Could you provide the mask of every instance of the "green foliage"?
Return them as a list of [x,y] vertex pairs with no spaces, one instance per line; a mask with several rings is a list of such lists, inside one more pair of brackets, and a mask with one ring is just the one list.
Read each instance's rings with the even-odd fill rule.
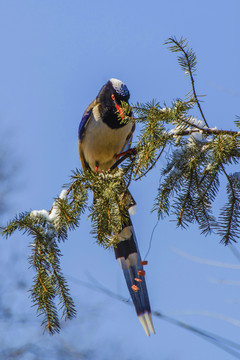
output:
[[[34,211],[21,214],[9,223],[3,230],[2,235],[8,237],[18,229],[32,237],[30,263],[36,272],[31,292],[33,302],[43,316],[43,324],[50,333],[58,332],[60,328],[56,298],[60,299],[60,309],[65,318],[75,317],[75,308],[66,282],[60,268],[60,252],[58,243],[67,239],[69,230],[73,230],[78,227],[82,213],[88,208],[92,222],[92,230],[99,244],[106,248],[117,245],[119,234],[128,216],[128,210],[131,197],[128,188],[131,181],[136,181],[150,172],[164,152],[168,151],[168,162],[161,172],[161,181],[156,196],[153,209],[160,217],[172,215],[176,220],[177,226],[184,228],[193,223],[197,223],[202,233],[207,234],[214,230],[220,235],[220,240],[226,244],[240,237],[240,175],[228,173],[229,165],[238,164],[240,156],[240,131],[220,130],[209,127],[195,89],[194,77],[197,63],[193,50],[189,48],[186,40],[171,38],[166,42],[172,52],[179,52],[178,61],[185,74],[190,77],[192,89],[185,100],[178,99],[173,101],[171,105],[162,107],[158,102],[154,101],[144,104],[138,103],[132,106],[122,104],[123,112],[119,116],[125,115],[124,121],[134,121],[139,124],[140,133],[135,144],[135,151],[116,163],[122,167],[113,166],[109,171],[94,173],[90,171],[84,172],[77,170],[73,173],[68,189],[56,199],[50,211]],[[225,177],[227,200],[218,214],[213,214],[213,204]],[[202,120],[196,119],[190,114],[194,107],[198,108]],[[93,204],[89,206],[88,193],[93,194]],[[239,117],[235,122],[240,129]]]
[[179,40],[173,37],[174,38],[169,38],[165,43],[165,45],[170,45],[169,48],[170,51],[180,53],[180,56],[178,58],[178,62],[183,71],[187,74],[186,75],[195,73],[197,69],[197,62],[195,54],[191,48],[190,49],[187,40],[182,38]]
[[38,313],[43,316],[42,325],[52,334],[59,331],[60,326],[55,298],[59,298],[59,306],[62,311],[62,315],[65,319],[74,317],[76,313],[73,301],[70,295],[66,281],[61,271],[60,264],[61,253],[58,245],[59,241],[64,241],[67,237],[67,231],[75,229],[78,224],[81,214],[86,206],[87,196],[86,189],[80,184],[81,180],[77,179],[72,186],[72,193],[68,199],[60,198],[56,199],[50,212],[44,211],[34,211],[20,214],[6,226],[2,233],[7,239],[14,231],[19,230],[31,237],[33,240],[30,245],[32,252],[29,258],[30,265],[36,272],[34,279],[32,288],[30,290],[33,304],[37,306]]
[[228,179],[227,189],[228,201],[222,208],[219,216],[219,220],[217,228],[217,232],[221,236],[223,243],[227,244],[231,241],[236,241],[236,238],[239,238],[240,234],[239,222],[240,212],[240,180],[231,174],[230,175],[226,175]]
[[166,115],[161,109],[160,104],[153,101],[152,103],[148,103],[144,106],[137,103],[134,107],[134,111],[137,117],[137,121],[142,125],[138,139],[139,140],[136,147],[137,153],[135,160],[135,167],[133,171],[135,178],[143,176],[156,162],[158,158],[159,154],[166,145],[169,138],[168,133],[164,131],[163,120]]
[[93,232],[96,237],[98,243],[107,248],[116,244],[118,240],[117,235],[123,227],[128,213],[128,207],[129,203],[127,193],[126,181],[124,181],[125,170],[121,169],[116,169],[111,172],[103,172],[92,174],[92,189],[94,196],[94,200],[90,210],[93,226]]

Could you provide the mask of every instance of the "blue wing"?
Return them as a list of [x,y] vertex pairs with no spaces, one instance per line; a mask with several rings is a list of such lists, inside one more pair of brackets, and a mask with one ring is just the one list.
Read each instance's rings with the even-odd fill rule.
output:
[[81,142],[84,133],[90,116],[92,112],[92,107],[89,111],[88,108],[84,113],[80,123],[79,125],[78,132],[78,138]]
[[85,159],[84,154],[81,147],[81,143],[85,133],[90,117],[91,117],[94,106],[97,104],[96,99],[87,107],[87,108],[84,113],[80,122],[78,130],[79,148],[79,154],[81,162],[83,169],[85,169],[89,167],[89,166]]
[[78,130],[78,135],[79,141],[81,141],[83,136],[84,136],[85,131],[88,123],[88,121],[92,113],[92,111],[94,107],[97,103],[96,98],[87,108],[84,113],[80,122]]

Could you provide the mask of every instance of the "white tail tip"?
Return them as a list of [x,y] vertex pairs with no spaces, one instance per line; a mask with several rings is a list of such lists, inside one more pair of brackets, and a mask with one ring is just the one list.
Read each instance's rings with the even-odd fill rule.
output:
[[143,327],[147,336],[150,336],[150,331],[153,334],[155,334],[155,330],[152,322],[152,318],[151,313],[147,313],[147,312],[143,314],[138,316],[139,320]]
[[146,321],[146,322],[151,333],[154,334],[155,334],[155,331],[152,320],[152,316],[151,313],[146,313],[144,314]]

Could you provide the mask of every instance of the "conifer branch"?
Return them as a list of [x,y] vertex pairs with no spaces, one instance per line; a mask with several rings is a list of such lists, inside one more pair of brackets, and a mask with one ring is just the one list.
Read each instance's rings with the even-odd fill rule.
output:
[[240,182],[238,178],[231,175],[228,175],[223,165],[221,167],[223,172],[227,179],[228,183],[227,187],[228,201],[224,206],[221,211],[219,217],[219,225],[217,229],[218,234],[222,237],[222,241],[225,245],[231,242],[231,241],[236,242],[236,239],[240,237],[240,227],[239,223],[240,209]]
[[189,50],[187,40],[182,38],[179,41],[172,37],[168,39],[165,43],[166,45],[174,43],[175,45],[169,47],[172,52],[182,52],[183,55],[178,58],[178,62],[185,72],[186,75],[190,75],[191,82],[194,99],[196,102],[201,115],[204,122],[207,127],[209,127],[209,126],[205,117],[202,110],[198,97],[196,93],[194,77],[193,76],[196,71],[196,67],[197,63],[195,54],[191,48]]
[[188,136],[195,133],[203,133],[209,135],[234,135],[240,137],[240,133],[239,131],[225,130],[221,129],[201,128],[194,124],[193,126],[197,128],[197,129],[178,130],[175,134],[175,135],[182,136]]
[[[125,152],[108,171],[103,172],[81,171],[76,168],[71,177],[70,182],[54,202],[51,210],[34,210],[20,214],[2,229],[2,235],[7,238],[18,229],[32,238],[31,253],[29,260],[36,273],[31,291],[32,300],[43,317],[43,324],[50,333],[58,332],[60,328],[58,309],[64,318],[72,318],[76,313],[66,280],[61,270],[59,242],[67,240],[69,231],[79,227],[82,214],[88,209],[92,223],[92,231],[99,244],[106,248],[116,246],[119,240],[117,235],[123,227],[128,216],[129,200],[129,186],[132,181],[137,181],[149,174],[162,156],[167,153],[167,163],[161,172],[161,180],[157,191],[153,208],[159,217],[173,215],[177,221],[177,225],[184,227],[196,222],[202,233],[207,234],[214,230],[218,233],[225,244],[235,241],[240,237],[240,174],[228,174],[228,166],[240,162],[240,131],[213,128],[209,128],[201,108],[195,88],[194,77],[196,70],[196,56],[185,40],[170,38],[167,42],[173,52],[180,52],[179,64],[191,79],[193,95],[190,96],[188,101],[174,100],[170,106],[162,106],[155,101],[133,105],[122,104],[123,112],[126,116],[123,122],[134,121],[139,124],[140,133],[134,145],[135,152]],[[213,206],[219,189],[220,181],[224,175],[227,180],[226,189],[228,200],[218,214],[213,215]],[[190,112],[197,104],[204,122],[193,117]],[[88,193],[93,193],[94,200],[92,206],[88,204]],[[57,298],[60,302],[60,310],[56,305]],[[240,121],[236,120],[236,125],[240,130]]]

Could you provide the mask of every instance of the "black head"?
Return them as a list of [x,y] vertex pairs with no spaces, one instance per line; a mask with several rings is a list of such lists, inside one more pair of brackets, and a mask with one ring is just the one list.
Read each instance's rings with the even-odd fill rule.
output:
[[112,78],[103,86],[98,95],[96,101],[100,103],[99,110],[101,115],[102,121],[106,123],[110,127],[114,129],[122,127],[126,124],[119,119],[120,110],[121,106],[121,101],[128,102],[130,95],[129,91],[126,85],[121,81],[117,79]]
[[128,102],[130,95],[129,91],[125,83],[117,79],[112,78],[103,86],[99,93],[96,99],[103,103],[107,106],[112,105],[112,96],[113,94],[116,100],[119,104],[123,101]]
[[128,89],[126,85],[126,84],[119,80],[117,79],[113,78],[109,80],[109,82],[113,89],[113,92],[116,98],[121,101],[126,101],[127,103],[130,97],[130,94]]

